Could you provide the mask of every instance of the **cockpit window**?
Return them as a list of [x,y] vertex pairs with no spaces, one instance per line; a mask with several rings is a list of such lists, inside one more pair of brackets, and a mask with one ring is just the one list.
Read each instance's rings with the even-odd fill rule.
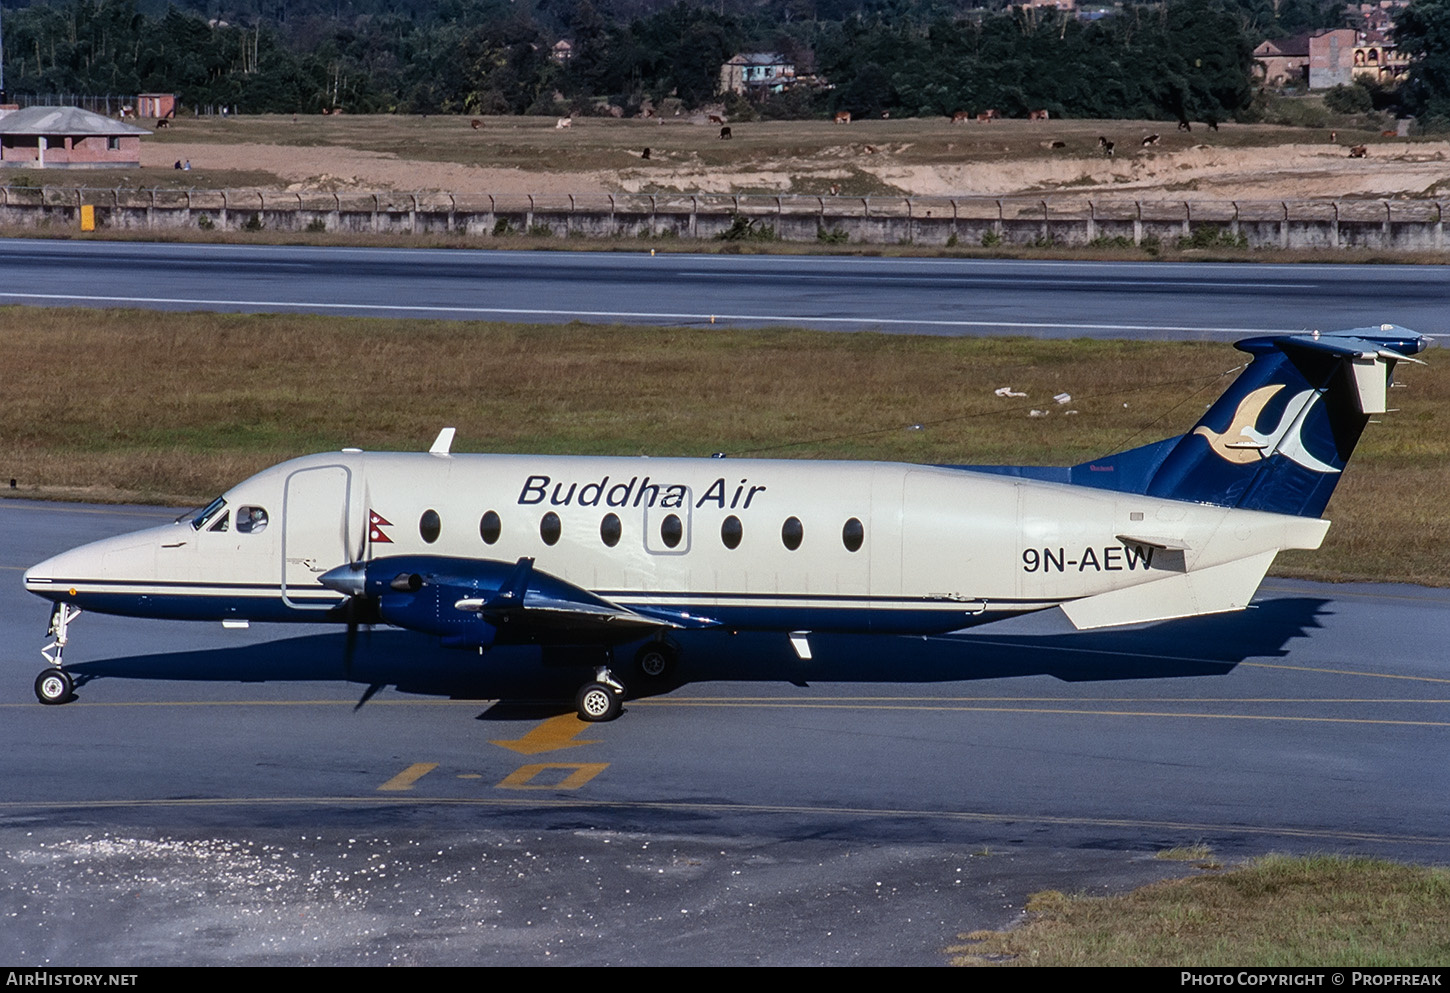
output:
[[230,512],[224,512],[206,529],[210,532],[226,532],[229,527]]
[[254,506],[243,506],[237,510],[237,530],[241,533],[259,533],[265,530],[269,520],[267,512],[263,508]]
[[226,504],[224,498],[218,497],[206,507],[195,514],[191,519],[191,526],[198,531],[202,530],[213,517],[222,511]]

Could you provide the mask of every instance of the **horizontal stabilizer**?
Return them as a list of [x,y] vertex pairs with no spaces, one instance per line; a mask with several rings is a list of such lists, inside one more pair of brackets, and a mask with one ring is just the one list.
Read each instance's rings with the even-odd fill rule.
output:
[[1085,629],[1164,620],[1243,609],[1248,605],[1278,551],[1271,550],[1242,559],[1065,603],[1061,608],[1076,628]]

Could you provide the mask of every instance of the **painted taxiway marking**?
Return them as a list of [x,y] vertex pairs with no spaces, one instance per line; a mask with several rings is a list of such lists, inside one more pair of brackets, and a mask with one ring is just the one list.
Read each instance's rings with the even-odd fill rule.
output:
[[412,790],[417,781],[437,767],[438,763],[415,763],[377,787],[379,791],[405,791]]
[[571,713],[565,713],[542,722],[517,739],[507,740],[493,740],[489,743],[525,755],[532,755],[550,751],[595,744],[600,744],[599,740],[575,741],[576,737],[591,725]]
[[[948,712],[1040,714],[1064,716],[1223,720],[1366,725],[1388,725],[1435,728],[1450,727],[1450,721],[1437,721],[1272,714],[1237,714],[1143,710],[1097,709],[1086,707],[1026,707],[986,706],[944,701],[929,703],[882,702],[874,703],[856,699],[793,701],[786,698],[745,700],[732,698],[688,698],[659,701],[642,699],[631,701],[632,705],[649,706],[710,707],[748,709],[769,709]],[[1384,701],[1370,700],[1364,702],[1379,703]]]
[[1337,675],[1345,675],[1371,678],[1390,679],[1420,682],[1450,684],[1450,678],[1390,673],[1380,673],[1352,670],[1270,663],[1244,662],[1238,664],[1245,667],[1288,670]]
[[26,293],[0,292],[0,299],[58,302],[208,307],[275,308],[351,312],[417,313],[438,315],[457,314],[508,317],[562,317],[574,319],[637,320],[664,320],[691,323],[723,321],[742,321],[778,324],[854,325],[869,326],[1069,331],[1178,332],[1248,335],[1299,333],[1301,329],[1163,325],[1138,325],[1114,323],[991,321],[761,314],[570,310],[554,308],[508,308],[459,305],[449,306],[346,303],[175,297]]
[[[497,784],[497,788],[523,790],[579,789],[606,768],[610,763],[537,763],[523,766],[515,770]],[[551,772],[556,773],[566,770],[568,774],[551,782],[534,782],[536,778]]]

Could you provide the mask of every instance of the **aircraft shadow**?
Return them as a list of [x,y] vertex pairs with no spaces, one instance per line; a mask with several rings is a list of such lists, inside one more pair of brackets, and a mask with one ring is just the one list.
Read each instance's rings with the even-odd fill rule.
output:
[[[1036,615],[947,636],[811,635],[812,659],[799,660],[783,634],[687,632],[678,635],[682,655],[673,680],[648,687],[632,670],[633,645],[618,651],[615,669],[633,697],[650,696],[690,684],[713,681],[930,683],[1045,675],[1068,682],[1176,678],[1224,674],[1249,657],[1285,657],[1290,642],[1316,628],[1330,600],[1293,597],[1270,600],[1246,612],[1159,623],[1128,630],[1076,632],[1059,616]],[[533,647],[498,647],[485,654],[440,648],[433,638],[402,630],[378,629],[357,637],[349,660],[345,632],[313,634],[242,647],[125,656],[68,665],[79,687],[98,679],[252,682],[345,681],[359,685],[360,700],[389,685],[402,693],[507,702],[496,716],[521,717],[520,706],[545,714],[572,710],[573,695],[590,673],[578,663],[598,661],[598,656],[574,657],[572,666]]]

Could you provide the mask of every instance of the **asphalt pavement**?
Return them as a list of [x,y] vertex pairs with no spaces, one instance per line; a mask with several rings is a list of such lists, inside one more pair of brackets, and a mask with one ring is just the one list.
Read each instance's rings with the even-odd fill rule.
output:
[[66,663],[81,678],[74,703],[47,708],[31,696],[48,606],[19,587],[23,567],[65,547],[174,516],[173,511],[0,501],[0,626],[10,675],[0,682],[0,746],[8,756],[0,812],[0,958],[15,964],[217,963],[938,964],[959,932],[1011,925],[1034,890],[1109,892],[1198,868],[1154,857],[1170,848],[1204,843],[1225,863],[1271,851],[1360,853],[1441,864],[1450,858],[1444,742],[1450,719],[1443,646],[1450,635],[1450,591],[1268,580],[1250,611],[1112,632],[1075,633],[1049,612],[951,638],[819,638],[807,665],[774,636],[702,636],[686,646],[677,685],[631,700],[617,722],[583,726],[570,713],[576,671],[544,666],[527,649],[478,657],[384,628],[363,636],[350,667],[335,628],[253,625],[249,630],[83,615],[74,626]]

